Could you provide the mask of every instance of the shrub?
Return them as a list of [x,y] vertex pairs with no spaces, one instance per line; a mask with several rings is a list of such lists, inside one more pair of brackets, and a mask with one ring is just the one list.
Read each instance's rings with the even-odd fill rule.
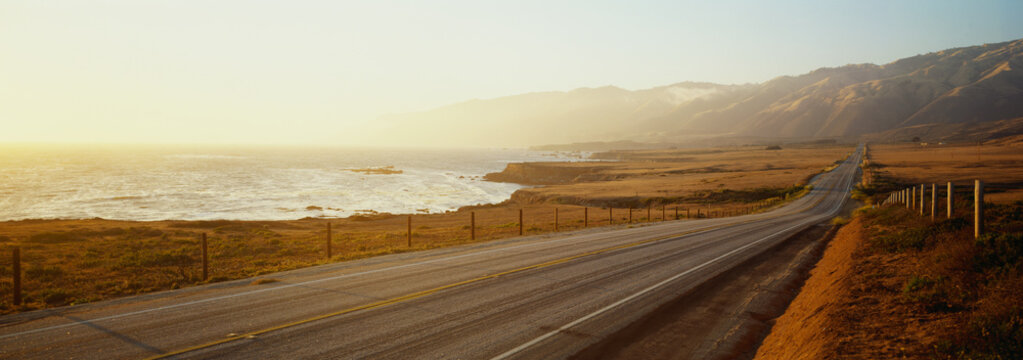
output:
[[974,269],[980,272],[985,272],[991,270],[998,272],[1003,272],[1017,267],[1023,254],[1023,234],[1017,233],[1008,234],[1000,233],[989,233],[984,235],[976,241],[975,245],[977,252],[974,257],[973,261]]
[[908,300],[916,303],[922,306],[927,312],[942,312],[957,311],[963,309],[965,301],[969,298],[969,294],[955,286],[951,280],[945,277],[939,276],[933,279],[926,276],[918,276],[914,275],[907,282],[903,289],[903,296]]
[[48,304],[53,305],[61,305],[65,304],[69,302],[73,295],[69,292],[63,289],[59,288],[47,288],[40,291],[37,295],[41,300]]
[[149,227],[130,227],[127,232],[129,234],[128,237],[137,239],[140,238],[157,237],[163,235],[163,231]]
[[35,243],[48,244],[61,243],[81,240],[85,239],[81,235],[67,232],[45,232],[43,233],[35,234],[29,237],[28,242]]
[[138,265],[143,266],[187,266],[198,262],[193,257],[182,249],[174,251],[150,252],[142,253],[138,260]]
[[64,270],[57,266],[43,266],[39,267],[31,267],[25,270],[26,277],[44,282],[48,282],[56,280],[64,275]]
[[101,230],[94,231],[90,231],[85,234],[92,236],[117,236],[122,235],[127,232],[122,228],[109,228]]
[[978,307],[970,316],[966,324],[959,329],[956,335],[936,349],[938,357],[977,359],[1023,359],[1023,308],[1018,301],[1019,294],[1023,292],[1023,280],[1015,270],[1007,276],[1006,280],[988,289],[990,295],[978,303]]
[[[958,218],[945,220],[929,225],[925,224],[905,229],[895,233],[881,234],[873,238],[873,245],[887,252],[897,253],[909,250],[922,250],[935,244],[942,238],[954,236],[950,234],[965,228],[968,224],[965,220]],[[878,211],[889,215],[878,218],[879,223],[899,223],[895,219],[907,220],[905,216],[909,212],[893,211],[889,208]]]
[[873,239],[873,242],[876,247],[880,247],[884,251],[892,253],[903,252],[907,250],[922,250],[925,246],[930,235],[930,230],[926,227],[917,227],[900,231],[893,234],[884,234]]

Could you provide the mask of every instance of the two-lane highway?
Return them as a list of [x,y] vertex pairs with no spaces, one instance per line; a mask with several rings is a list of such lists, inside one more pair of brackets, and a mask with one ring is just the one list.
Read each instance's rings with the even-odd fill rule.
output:
[[838,168],[815,179],[813,190],[806,196],[768,213],[718,219],[662,222],[643,226],[592,229],[563,234],[527,237],[333,264],[264,276],[277,282],[240,280],[71,307],[0,317],[0,356],[11,358],[139,358],[167,356],[189,358],[553,358],[568,356],[624,326],[667,301],[806,228],[835,216],[849,195],[860,159],[859,149]]

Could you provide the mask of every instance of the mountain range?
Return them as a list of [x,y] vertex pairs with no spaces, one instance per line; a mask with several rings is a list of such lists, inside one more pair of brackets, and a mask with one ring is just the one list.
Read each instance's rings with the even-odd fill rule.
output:
[[[911,133],[929,133],[901,129],[944,129],[930,133],[952,138],[976,124],[1023,117],[1023,39],[1006,42],[950,49],[906,58],[882,65],[859,64],[819,69],[799,76],[781,76],[759,84],[727,85],[687,82],[634,91],[613,87],[585,88],[564,92],[540,92],[482,100],[472,100],[417,113],[396,114],[380,117],[378,124],[395,140],[422,144],[422,134],[431,134],[431,142],[483,146],[504,146],[603,141],[625,141],[681,144],[698,139],[756,138],[765,141],[785,139],[823,139],[897,141]],[[1001,130],[991,133],[1005,136],[1023,133],[1023,122],[1010,121],[997,125],[983,125]]]

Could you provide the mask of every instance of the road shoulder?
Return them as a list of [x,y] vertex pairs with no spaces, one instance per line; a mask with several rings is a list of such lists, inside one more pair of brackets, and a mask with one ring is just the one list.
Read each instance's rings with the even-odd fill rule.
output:
[[805,279],[810,269],[820,256],[828,237],[834,233],[831,225],[820,224],[803,231],[783,242],[749,259],[662,306],[615,333],[577,353],[574,358],[668,359],[750,358],[760,342],[770,329],[770,321],[783,313]]

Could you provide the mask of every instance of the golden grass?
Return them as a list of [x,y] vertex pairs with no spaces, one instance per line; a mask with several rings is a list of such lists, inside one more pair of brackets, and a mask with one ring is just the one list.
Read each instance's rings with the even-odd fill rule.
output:
[[[785,192],[797,198],[801,187],[794,187],[849,153],[853,148],[830,148],[772,151],[750,148],[718,149],[701,154],[686,154],[689,160],[660,161],[672,152],[637,152],[630,155],[636,160],[608,164],[622,180],[583,183],[520,190],[560,195],[551,201],[511,201],[500,204],[468,207],[456,212],[412,215],[413,246],[408,247],[406,237],[407,216],[386,214],[353,216],[345,219],[307,219],[288,221],[186,221],[38,220],[0,222],[0,312],[5,313],[80,303],[201,284],[200,243],[201,233],[209,235],[210,282],[244,278],[331,262],[500,239],[519,236],[518,212],[524,210],[525,236],[554,232],[556,208],[559,232],[584,228],[584,206],[558,203],[567,199],[563,193],[586,200],[577,204],[603,199],[610,204],[633,204],[632,219],[634,223],[674,219],[676,207],[680,217],[712,214],[716,217],[741,214],[758,204],[781,204]],[[13,245],[21,248],[25,305],[17,307],[11,303],[11,251]],[[589,206],[588,227],[609,226],[607,207]],[[626,207],[613,208],[614,225],[624,224],[630,218]],[[326,259],[326,222],[332,223],[332,258]],[[476,212],[476,240],[470,239],[470,211]]]
[[[520,190],[514,198],[535,201],[548,201],[598,204],[633,199],[632,205],[652,200],[662,199],[671,202],[682,200],[697,201],[700,193],[710,193],[726,189],[733,190],[788,187],[797,184],[805,184],[809,179],[850,154],[854,147],[836,147],[797,148],[777,150],[766,150],[762,147],[744,147],[692,150],[652,150],[619,152],[600,154],[606,157],[627,160],[622,162],[604,164],[591,177],[613,179],[609,181],[581,182]],[[586,163],[565,164],[565,166],[594,166]]]
[[939,145],[899,144],[897,145],[870,145],[872,165],[878,176],[887,177],[905,184],[944,184],[949,181],[964,187],[971,186],[976,179],[984,181],[986,185],[985,202],[1009,203],[1023,199],[1023,146],[1015,145],[981,145],[973,144]]

